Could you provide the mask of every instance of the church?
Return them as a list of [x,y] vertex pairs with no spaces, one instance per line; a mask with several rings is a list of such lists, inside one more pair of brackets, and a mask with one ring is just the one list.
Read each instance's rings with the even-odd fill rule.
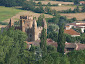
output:
[[47,24],[45,19],[43,19],[42,24],[43,25],[38,27],[37,24],[36,20],[32,18],[34,17],[32,16],[20,16],[20,20],[19,23],[20,25],[19,26],[15,26],[13,22],[12,23],[11,18],[9,24],[9,28],[13,26],[16,28],[14,29],[18,29],[22,31],[27,33],[28,39],[26,40],[30,42],[31,41],[41,40],[40,39],[41,33],[43,28],[45,28],[46,29],[46,33],[47,31]]

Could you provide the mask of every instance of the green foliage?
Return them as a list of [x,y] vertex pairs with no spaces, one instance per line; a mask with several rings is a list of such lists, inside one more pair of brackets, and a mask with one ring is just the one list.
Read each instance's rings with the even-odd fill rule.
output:
[[53,52],[57,52],[57,48],[51,45],[48,45],[47,48],[47,52],[49,53]]
[[85,50],[81,51],[83,50],[79,51],[74,51],[67,54],[68,56],[68,58],[71,64],[84,64],[85,63],[84,58],[85,60]]
[[29,51],[34,52],[35,50],[35,46],[32,45]]
[[38,26],[42,26],[42,22],[44,17],[45,19],[44,15],[40,15],[38,18],[37,23]]
[[82,10],[82,12],[85,12],[85,5],[83,5]]
[[58,41],[57,45],[58,43],[57,51],[63,54],[64,54],[65,41],[64,30],[64,25],[62,23],[60,26],[58,37]]
[[52,31],[48,33],[47,37],[50,38],[56,42],[57,42],[58,38],[58,32],[56,32]]
[[42,33],[40,39],[41,40],[40,44],[40,48],[41,48],[43,53],[42,53],[44,57],[47,53],[47,46],[46,42],[47,38],[46,34],[46,30],[47,29],[43,28]]
[[10,0],[12,1],[8,0],[0,0],[0,5],[8,7],[17,6],[18,6],[22,5],[24,1],[27,1],[25,0]]
[[[0,57],[3,58],[0,60],[0,63],[2,63],[2,64],[21,64],[21,63],[24,63],[26,61],[24,60],[24,49],[25,49],[25,42],[24,41],[26,40],[27,37],[26,34],[19,30],[14,30],[14,28],[13,27],[9,29],[7,31],[5,31],[1,34],[1,36],[0,36],[0,46],[1,48],[0,48],[1,49],[1,53],[3,53],[1,54]],[[2,46],[3,45],[3,46]],[[2,55],[3,54],[3,55]]]
[[40,6],[34,9],[34,12],[39,13],[43,13],[44,11],[43,6],[40,5]]
[[79,13],[80,11],[78,6],[72,11],[75,13]]
[[75,37],[71,37],[71,35],[65,34],[66,41],[71,43],[75,43],[76,39]]
[[50,24],[48,27],[48,33],[53,31],[56,32],[57,32],[59,28],[58,25],[54,24]]
[[35,3],[31,1],[27,2],[27,1],[22,5],[22,9],[26,10],[30,10],[34,11],[35,7]]
[[79,4],[79,1],[81,0],[74,0],[74,4]]
[[47,5],[50,6],[51,4],[49,1]]

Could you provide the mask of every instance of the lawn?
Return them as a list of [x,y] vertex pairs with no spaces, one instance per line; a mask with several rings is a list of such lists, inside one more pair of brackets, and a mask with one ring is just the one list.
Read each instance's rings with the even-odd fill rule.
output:
[[20,10],[12,7],[8,8],[10,7],[6,7],[0,6],[0,22],[10,18],[18,13],[23,11],[24,10]]

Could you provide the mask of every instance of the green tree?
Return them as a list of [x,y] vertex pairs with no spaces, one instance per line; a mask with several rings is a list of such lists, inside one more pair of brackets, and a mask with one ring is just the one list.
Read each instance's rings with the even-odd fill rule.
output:
[[85,12],[85,5],[83,5],[82,10],[82,12]]
[[[11,46],[10,47],[9,49],[7,49],[9,51],[5,54],[5,57],[3,61],[6,62],[4,64],[22,64],[25,63],[25,60],[24,59],[25,42],[24,41],[26,40],[27,37],[25,33],[19,30],[14,30],[14,28],[13,27],[9,29],[2,34],[3,36],[6,36],[7,35],[6,39],[8,39],[8,41],[6,40],[7,42],[3,44],[8,44],[8,45],[6,45],[7,46],[3,45],[3,46],[5,46],[4,48],[6,47],[6,48],[9,47],[9,43],[10,43]],[[13,42],[10,42],[11,40],[7,38],[11,38],[13,40]],[[4,50],[6,52],[6,51]],[[3,40],[2,40],[3,41]],[[10,41],[9,40],[10,40]],[[9,41],[9,42],[8,42]]]
[[79,0],[74,0],[74,4],[79,4]]
[[42,26],[43,17],[44,18],[45,18],[43,14],[39,16],[37,22],[38,26]]
[[62,23],[60,26],[58,37],[58,44],[57,51],[63,54],[64,54],[65,41],[64,30],[64,25]]
[[7,7],[18,6],[23,5],[23,3],[27,0],[0,0],[0,5],[6,6]]
[[43,28],[42,33],[40,38],[41,42],[40,43],[40,47],[42,50],[42,52],[43,56],[47,54],[47,47],[46,42],[47,38],[46,34],[46,30],[47,29]]
[[78,6],[72,11],[75,13],[79,13],[80,11]]

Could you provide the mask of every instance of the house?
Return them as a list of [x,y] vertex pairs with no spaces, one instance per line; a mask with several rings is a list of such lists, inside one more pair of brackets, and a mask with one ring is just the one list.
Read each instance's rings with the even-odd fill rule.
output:
[[[66,25],[66,29],[69,29],[73,27],[76,28],[80,28],[82,33],[84,33],[85,27],[85,21],[75,21],[75,22],[67,24]],[[68,26],[70,27],[67,27]]]
[[[65,45],[64,52],[67,53],[74,50],[84,50],[85,48],[85,44],[77,43],[71,43],[65,42]],[[37,41],[27,42],[26,42],[28,47],[27,48],[31,49],[29,48],[31,45],[38,46],[40,45],[40,40],[35,40]],[[53,41],[53,40],[48,38],[47,41],[47,45],[51,45],[57,48],[58,47],[57,42]]]
[[80,5],[85,4],[85,1],[80,1],[80,3],[79,1]]
[[[53,40],[48,38],[46,42],[47,42],[47,45],[52,45],[56,47],[57,49],[57,42],[53,41]],[[40,44],[40,40],[36,40],[36,41],[27,42],[26,40],[27,45],[30,45],[39,46]],[[29,47],[30,46],[28,46],[28,47]]]
[[84,50],[85,48],[85,44],[77,43],[67,43],[66,41],[65,46],[65,53],[67,53],[74,50]]
[[71,28],[70,26],[66,26],[66,29],[64,29],[64,33],[71,35],[73,37],[80,36],[80,33],[79,33],[72,29]]

